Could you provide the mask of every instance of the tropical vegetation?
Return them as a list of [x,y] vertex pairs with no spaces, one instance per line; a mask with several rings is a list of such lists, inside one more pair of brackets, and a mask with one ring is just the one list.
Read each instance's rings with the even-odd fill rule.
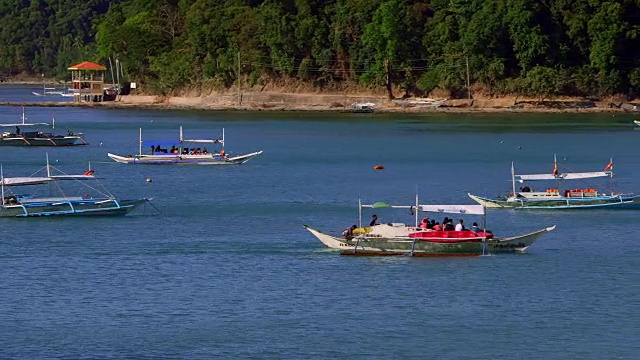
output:
[[241,0],[5,0],[0,3],[0,78],[23,73],[66,78],[68,66],[88,59],[108,64],[108,58],[120,60],[128,78],[144,84],[149,91],[168,94],[178,89],[206,86],[230,87],[237,83],[243,86],[260,86],[285,80],[304,82],[319,88],[339,88],[347,84],[386,89],[396,95],[424,95],[436,89],[449,91],[456,96],[466,97],[469,85],[490,94],[512,93],[537,96],[556,95],[599,96],[624,93],[640,88],[640,0]]

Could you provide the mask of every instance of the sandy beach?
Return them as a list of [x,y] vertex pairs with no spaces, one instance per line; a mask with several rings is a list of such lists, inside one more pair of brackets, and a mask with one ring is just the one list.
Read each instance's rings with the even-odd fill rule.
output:
[[14,102],[0,102],[4,106],[68,106],[118,108],[149,108],[250,111],[315,111],[350,112],[354,103],[375,103],[375,112],[390,113],[427,113],[431,112],[446,113],[548,112],[552,113],[635,112],[640,110],[638,103],[624,101],[621,97],[596,100],[566,97],[560,98],[540,99],[520,97],[484,97],[476,93],[473,99],[450,99],[445,97],[396,99],[390,101],[385,93],[328,93],[312,92],[307,89],[301,92],[263,91],[240,91],[230,89],[226,91],[214,91],[207,94],[193,92],[180,96],[163,96],[134,94],[119,96],[117,100],[100,103],[83,103],[42,101]]

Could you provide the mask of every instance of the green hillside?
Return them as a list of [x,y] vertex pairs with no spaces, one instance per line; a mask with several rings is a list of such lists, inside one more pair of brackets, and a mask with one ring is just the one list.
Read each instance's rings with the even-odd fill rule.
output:
[[442,0],[423,1],[403,0],[267,0],[132,0],[126,1],[90,0],[82,2],[67,0],[5,0],[0,3],[0,78],[23,73],[63,78],[67,76],[66,67],[80,61],[91,60],[107,64],[108,57],[120,60],[129,79],[145,84],[147,89],[160,93],[169,93],[175,89],[197,86],[230,87],[239,80],[242,86],[262,85],[283,80],[301,81],[322,88],[338,88],[346,84],[402,90],[413,95],[422,95],[438,87],[466,98],[467,77],[474,87],[489,93],[595,96],[624,93],[640,87],[640,0],[601,1],[597,0]]

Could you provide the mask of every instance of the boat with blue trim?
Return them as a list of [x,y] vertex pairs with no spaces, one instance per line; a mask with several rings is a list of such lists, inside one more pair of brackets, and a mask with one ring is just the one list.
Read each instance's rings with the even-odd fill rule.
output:
[[[148,164],[187,165],[232,165],[242,164],[263,153],[260,151],[238,155],[233,155],[224,151],[224,128],[222,131],[222,137],[218,139],[185,139],[183,136],[183,130],[180,126],[180,135],[178,141],[170,142],[149,141],[143,142],[142,137],[142,128],[139,132],[139,153],[136,155],[131,155],[123,156],[111,153],[106,154],[112,159],[119,163],[134,164]],[[210,144],[219,148],[211,152],[205,148],[195,147],[186,147],[189,144]],[[151,151],[147,154],[143,154],[143,147],[151,146]],[[161,147],[171,145],[171,149]]]
[[[120,199],[111,194],[98,182],[93,170],[89,170],[82,174],[70,175],[64,173],[50,165],[47,156],[47,165],[29,177],[5,177],[2,167],[0,167],[0,183],[2,202],[0,206],[0,217],[29,217],[52,216],[102,216],[125,215],[138,206],[150,200],[146,198],[134,199]],[[65,192],[60,185],[63,181],[72,183]],[[71,196],[64,194],[67,192],[77,194],[84,194],[81,196]],[[96,185],[87,185],[86,181],[96,181]],[[45,185],[35,189],[31,188],[38,185]],[[23,192],[27,188],[31,189],[29,193]]]
[[[512,187],[510,195],[493,198],[489,198],[476,195],[468,194],[471,199],[484,206],[491,209],[529,209],[552,210],[581,209],[603,208],[630,209],[640,208],[640,196],[630,193],[619,193],[612,190],[608,191],[603,191],[590,187],[584,187],[562,190],[562,183],[567,180],[586,180],[596,178],[613,178],[613,159],[606,165],[603,171],[587,172],[559,172],[557,158],[554,154],[554,167],[552,172],[547,174],[533,174],[519,175],[515,174],[514,164],[511,165],[511,177]],[[545,191],[536,191],[527,185],[521,186],[517,192],[516,187],[516,182],[523,183],[527,181],[551,181],[555,182],[554,186],[546,188]]]

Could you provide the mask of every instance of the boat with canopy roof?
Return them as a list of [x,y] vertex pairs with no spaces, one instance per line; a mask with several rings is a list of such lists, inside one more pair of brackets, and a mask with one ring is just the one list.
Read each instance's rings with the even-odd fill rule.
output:
[[[306,225],[302,225],[327,247],[341,250],[341,255],[384,256],[402,255],[415,256],[479,256],[484,254],[495,253],[523,252],[534,243],[536,239],[545,233],[555,229],[555,225],[522,235],[503,238],[497,237],[490,231],[485,229],[485,208],[480,205],[420,205],[416,195],[416,204],[409,206],[395,206],[380,202],[369,205],[359,202],[359,226],[352,231],[353,236],[333,236]],[[482,216],[482,226],[475,231],[467,229],[459,230],[436,230],[420,227],[418,223],[418,216],[419,212]],[[362,227],[362,208],[382,208],[384,207],[399,209],[409,209],[415,216],[415,224],[394,223],[378,224],[368,227]]]
[[[112,159],[119,163],[134,164],[161,164],[194,165],[225,165],[242,164],[261,154],[262,151],[239,155],[232,155],[224,150],[225,139],[224,134],[224,128],[222,131],[222,137],[218,139],[185,139],[183,136],[183,130],[181,125],[178,141],[142,141],[142,128],[139,132],[139,153],[135,155],[122,156],[111,153],[106,154]],[[210,144],[219,148],[211,153],[208,149],[190,148],[185,145],[190,144]],[[143,147],[151,146],[151,151],[147,154],[143,154]],[[161,147],[163,146],[172,146],[171,149]]]
[[[98,180],[95,176],[94,171],[90,169],[82,174],[69,175],[50,165],[47,155],[47,165],[28,177],[5,177],[3,167],[0,165],[0,184],[2,201],[0,207],[0,217],[28,217],[51,216],[84,216],[125,215],[138,206],[150,200],[145,198],[135,199],[120,199],[111,194]],[[64,191],[60,184],[66,183]],[[78,196],[68,194],[83,194]],[[28,187],[29,193],[24,192]]]
[[15,127],[15,131],[3,131],[0,135],[0,145],[7,146],[67,146],[88,145],[88,143],[84,138],[82,133],[75,134],[70,131],[65,135],[58,135],[50,132],[38,131],[24,131],[24,128],[35,128],[39,126],[50,126],[55,130],[55,117],[52,118],[52,123],[27,123],[24,108],[23,106],[21,122],[13,124],[0,124],[0,127]]
[[[519,175],[515,173],[514,164],[511,164],[511,177],[512,189],[509,195],[492,199],[476,195],[468,194],[471,199],[488,208],[495,209],[501,208],[522,209],[576,209],[599,208],[616,208],[627,209],[640,207],[639,196],[629,193],[618,193],[614,191],[607,192],[588,187],[569,189],[562,189],[563,182],[570,180],[585,180],[597,178],[613,178],[613,159],[606,165],[603,171],[585,172],[559,172],[557,158],[554,154],[554,167],[552,173],[542,174],[533,174]],[[521,186],[517,192],[516,187],[516,182],[523,183],[527,181],[551,181],[556,183],[551,187],[547,187],[545,191],[535,191],[528,185]]]

